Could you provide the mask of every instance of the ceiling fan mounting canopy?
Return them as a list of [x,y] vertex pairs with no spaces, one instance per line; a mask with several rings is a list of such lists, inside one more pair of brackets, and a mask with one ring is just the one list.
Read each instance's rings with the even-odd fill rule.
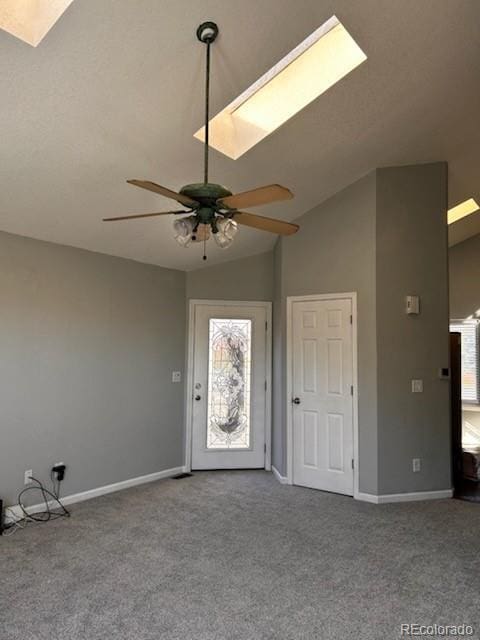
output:
[[204,43],[210,43],[214,42],[218,34],[218,28],[217,24],[211,21],[207,21],[199,25],[196,33],[199,40]]

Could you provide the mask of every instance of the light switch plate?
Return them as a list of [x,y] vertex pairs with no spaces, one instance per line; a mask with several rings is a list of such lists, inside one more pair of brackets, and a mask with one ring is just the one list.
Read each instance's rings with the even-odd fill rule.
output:
[[415,295],[408,295],[405,300],[406,302],[406,313],[409,315],[418,315],[420,312],[420,300],[419,296]]
[[172,382],[175,383],[181,382],[181,372],[179,371],[173,371],[172,374]]
[[419,379],[412,379],[411,384],[412,393],[422,393],[423,391],[423,380]]

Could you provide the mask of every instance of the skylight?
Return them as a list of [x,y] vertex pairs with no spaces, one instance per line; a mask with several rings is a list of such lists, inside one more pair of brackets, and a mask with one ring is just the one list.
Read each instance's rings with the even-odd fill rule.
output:
[[38,45],[59,18],[74,0],[0,0],[0,28],[14,36],[22,40],[35,47]]
[[480,208],[476,201],[472,198],[470,198],[452,208],[448,210],[448,224],[451,224],[479,210]]
[[[270,134],[367,59],[366,55],[360,48],[336,16],[332,17],[309,36],[210,121],[210,140],[211,146],[235,160]],[[204,126],[194,134],[197,139],[204,141]]]

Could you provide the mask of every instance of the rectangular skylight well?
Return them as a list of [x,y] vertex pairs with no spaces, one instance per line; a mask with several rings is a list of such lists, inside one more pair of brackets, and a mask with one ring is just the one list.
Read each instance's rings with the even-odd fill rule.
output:
[[472,198],[470,198],[452,208],[448,210],[448,224],[451,224],[479,210],[480,208],[476,201]]
[[[335,15],[329,19],[210,121],[210,136],[211,146],[235,160],[270,134],[367,59],[366,54],[362,51]],[[204,126],[194,134],[197,139],[204,141]]]
[[72,2],[74,0],[0,0],[0,28],[14,36],[35,47],[37,46]]

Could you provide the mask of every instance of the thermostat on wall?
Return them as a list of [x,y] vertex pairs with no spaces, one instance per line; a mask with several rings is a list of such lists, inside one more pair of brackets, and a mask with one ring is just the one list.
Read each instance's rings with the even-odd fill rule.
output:
[[418,315],[420,312],[420,301],[419,296],[413,295],[407,295],[406,298],[406,314],[413,314]]

